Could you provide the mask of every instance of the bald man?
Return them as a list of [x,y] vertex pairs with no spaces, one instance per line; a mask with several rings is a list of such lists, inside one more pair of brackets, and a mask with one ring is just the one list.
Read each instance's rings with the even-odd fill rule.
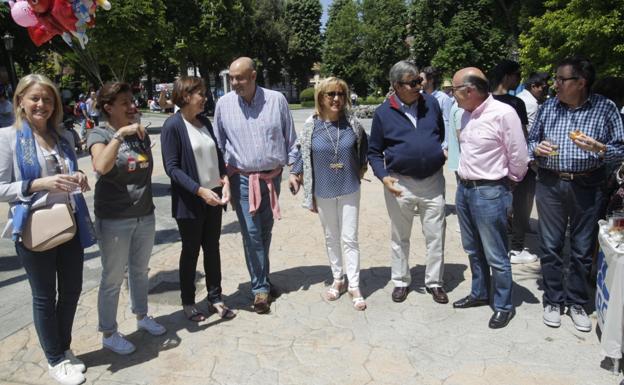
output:
[[493,281],[493,298],[492,305],[494,312],[489,322],[489,327],[495,329],[505,327],[514,315],[512,299],[512,277],[510,261],[508,255],[508,242],[506,229],[507,215],[512,203],[509,181],[518,182],[522,180],[527,171],[528,159],[527,147],[519,117],[512,107],[496,100],[488,93],[489,85],[483,73],[478,68],[470,67],[457,71],[452,80],[452,90],[459,107],[465,110],[462,116],[459,140],[461,151],[458,170],[458,185],[456,195],[456,207],[461,231],[462,245],[469,258],[472,275],[472,287],[469,295],[453,303],[454,308],[467,308],[489,304],[490,276]]
[[[217,101],[214,117],[218,144],[224,155],[230,179],[232,202],[240,224],[247,267],[251,278],[251,290],[254,295],[254,310],[260,314],[270,312],[271,284],[269,278],[269,251],[274,220],[280,218],[279,197],[282,170],[285,165],[292,165],[296,155],[296,135],[292,117],[286,99],[281,93],[256,86],[256,71],[254,61],[246,56],[235,60],[229,67],[229,74],[232,90]],[[299,188],[296,177],[289,180],[292,192]]]

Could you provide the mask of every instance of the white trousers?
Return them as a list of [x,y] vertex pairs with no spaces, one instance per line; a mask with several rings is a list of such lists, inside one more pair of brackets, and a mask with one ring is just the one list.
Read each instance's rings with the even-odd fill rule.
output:
[[[353,289],[359,287],[360,255],[358,241],[358,223],[359,213],[360,189],[356,192],[335,198],[326,199],[315,196],[316,204],[321,222],[324,231],[326,246],[333,277],[336,281],[342,279],[345,269],[349,284],[349,288]],[[343,269],[343,262],[346,268]]]
[[408,287],[412,281],[408,263],[410,248],[410,239],[413,221],[417,207],[426,244],[426,254],[425,287],[441,287],[443,283],[445,232],[446,225],[445,216],[445,180],[441,168],[436,174],[424,179],[415,179],[408,176],[394,174],[390,175],[398,179],[394,186],[402,190],[402,196],[396,197],[384,187],[384,194],[387,208],[391,223],[391,279],[396,287]]

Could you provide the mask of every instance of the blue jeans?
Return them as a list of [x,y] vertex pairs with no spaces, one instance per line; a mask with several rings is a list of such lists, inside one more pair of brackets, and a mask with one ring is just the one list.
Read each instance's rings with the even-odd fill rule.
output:
[[[70,348],[72,327],[77,305],[82,288],[82,279],[84,256],[77,234],[73,239],[50,250],[42,252],[36,252],[26,249],[20,241],[15,244],[16,251],[26,272],[31,287],[33,302],[33,318],[39,341],[49,364],[53,366],[65,359],[64,352]],[[58,281],[58,299],[57,296],[57,279]]]
[[[269,252],[274,221],[270,203],[269,189],[264,181],[260,180],[261,196],[261,205],[254,215],[249,214],[249,178],[239,173],[230,177],[232,199],[240,225],[247,267],[251,278],[251,288],[253,295],[270,292],[270,284],[269,275],[270,271]],[[280,191],[281,173],[272,180],[278,195]]]
[[128,266],[128,282],[131,300],[131,309],[134,314],[141,315],[146,315],[148,310],[148,266],[154,242],[155,230],[155,218],[153,213],[148,215],[136,218],[118,219],[108,219],[96,218],[96,230],[98,237],[98,244],[101,252],[102,276],[98,296],[99,331],[106,333],[116,332],[118,326],[116,319],[120,289],[124,276],[126,266]]
[[507,220],[507,212],[511,209],[512,199],[511,193],[506,185],[502,184],[467,187],[459,183],[456,194],[456,206],[461,232],[462,245],[469,258],[472,275],[472,283],[471,294],[475,299],[489,299],[490,276],[493,280],[493,307],[495,311],[513,311],[512,296],[512,276],[511,267],[508,255],[508,240],[506,228]]
[[[598,229],[597,224],[605,196],[601,185],[606,179],[605,173],[598,172],[589,177],[580,177],[570,181],[563,180],[548,172],[540,169],[536,189],[536,201],[539,218],[539,231],[544,292],[543,303],[563,305],[584,304],[589,301],[589,290],[588,275],[591,268],[593,251]],[[570,227],[570,255],[567,259],[562,255],[565,239],[566,227]]]

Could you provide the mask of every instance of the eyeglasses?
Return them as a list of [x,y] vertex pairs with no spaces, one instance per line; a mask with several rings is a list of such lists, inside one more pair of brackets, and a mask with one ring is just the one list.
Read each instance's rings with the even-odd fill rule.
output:
[[409,85],[410,88],[414,88],[422,84],[422,83],[424,79],[422,77],[418,77],[408,82],[404,81],[399,81],[398,83],[402,85]]
[[462,88],[468,87],[471,84],[462,84],[458,86],[454,86],[450,87],[450,91],[451,93],[455,93],[458,90]]
[[557,84],[562,84],[569,80],[577,80],[580,78],[578,77],[568,77],[566,78],[558,76],[555,76],[554,79]]
[[332,99],[336,97],[336,96],[340,97],[344,97],[347,95],[343,92],[329,91],[331,92],[327,92],[324,94],[326,98],[327,97]]

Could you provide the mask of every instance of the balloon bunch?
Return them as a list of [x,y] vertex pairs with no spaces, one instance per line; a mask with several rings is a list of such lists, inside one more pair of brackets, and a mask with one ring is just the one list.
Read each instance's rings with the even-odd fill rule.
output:
[[40,46],[59,34],[67,44],[72,46],[72,37],[76,38],[82,49],[88,41],[86,30],[95,24],[95,12],[98,6],[105,10],[110,10],[112,4],[107,0],[8,0],[13,20],[19,25],[28,29],[29,36],[36,46]]

